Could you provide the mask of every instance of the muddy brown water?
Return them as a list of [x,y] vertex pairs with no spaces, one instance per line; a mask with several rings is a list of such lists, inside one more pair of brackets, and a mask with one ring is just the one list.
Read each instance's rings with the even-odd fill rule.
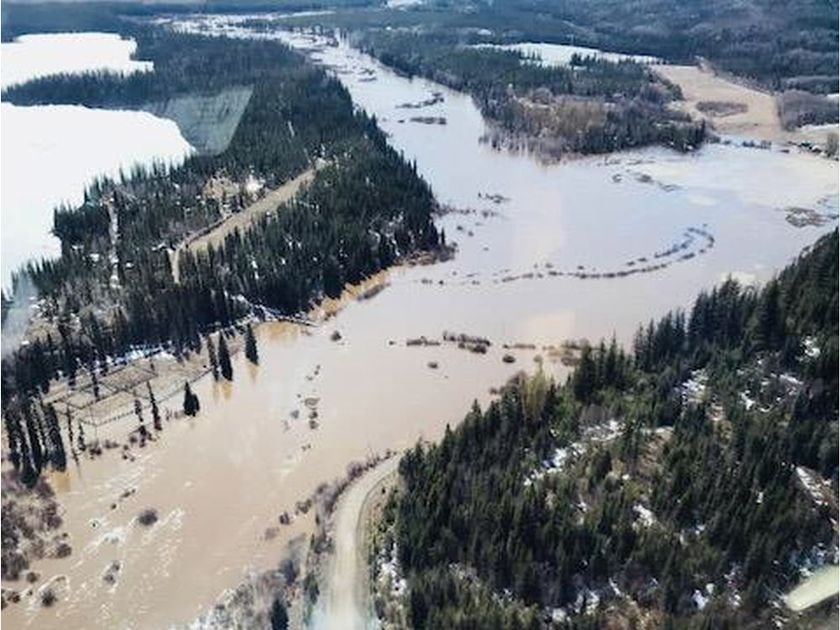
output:
[[[833,225],[795,229],[785,221],[784,207],[795,205],[837,212],[837,164],[810,156],[715,145],[688,156],[656,148],[547,166],[525,156],[497,152],[479,141],[486,127],[470,98],[423,80],[402,78],[343,44],[333,47],[298,37],[295,43],[313,48],[315,60],[333,67],[358,104],[377,117],[393,144],[415,163],[442,203],[473,212],[450,213],[437,222],[459,249],[454,260],[432,266],[397,269],[387,274],[388,287],[370,300],[350,301],[338,315],[316,328],[305,331],[287,323],[259,326],[260,367],[254,368],[237,355],[232,386],[204,378],[194,386],[203,407],[197,419],[170,421],[156,443],[135,451],[136,461],[123,461],[115,450],[92,462],[85,460],[55,480],[74,551],[69,558],[36,563],[43,582],[64,575],[55,606],[44,610],[33,596],[4,610],[2,619],[11,628],[157,628],[189,623],[210,608],[223,590],[234,587],[250,572],[275,565],[292,536],[311,531],[312,517],[300,518],[267,542],[264,531],[321,483],[343,475],[349,462],[389,449],[409,448],[418,438],[435,439],[465,414],[474,399],[486,405],[490,390],[521,369],[534,369],[539,347],[572,338],[611,336],[627,344],[638,324],[675,307],[688,307],[696,293],[732,273],[747,281],[763,281]],[[473,354],[453,345],[406,347],[405,340],[423,335],[439,340],[444,330],[482,335],[494,343],[487,354]],[[445,100],[419,110],[423,116],[445,117],[447,125],[414,124],[399,103],[425,101],[437,90]],[[608,273],[655,263],[670,263],[657,271],[607,279],[586,279],[554,273]],[[100,435],[124,441],[134,421],[100,428]],[[149,529],[135,524],[136,515],[145,508],[156,508],[161,519]],[[305,398],[317,398],[317,429],[310,428]],[[114,585],[101,578],[114,559],[121,567]],[[536,343],[538,350],[504,350],[502,343]],[[248,35],[222,20],[213,27],[232,35]],[[546,359],[545,369],[563,379],[567,369]],[[677,254],[654,258],[686,240],[692,241]],[[689,227],[714,236],[689,239]],[[517,360],[512,365],[501,360],[508,351]]]

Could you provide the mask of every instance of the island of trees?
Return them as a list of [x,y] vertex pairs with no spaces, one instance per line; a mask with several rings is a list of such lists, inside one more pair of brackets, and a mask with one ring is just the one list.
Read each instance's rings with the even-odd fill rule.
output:
[[484,115],[496,128],[490,140],[499,145],[517,148],[524,146],[545,157],[556,158],[569,153],[586,154],[608,152],[659,143],[682,151],[698,148],[705,136],[705,126],[668,107],[669,103],[680,96],[678,88],[664,82],[648,68],[632,61],[613,62],[593,57],[577,57],[570,66],[547,66],[516,51],[470,45],[482,40],[473,32],[465,34],[450,30],[409,30],[370,28],[352,33],[354,44],[398,71],[410,75],[420,75],[472,95]]

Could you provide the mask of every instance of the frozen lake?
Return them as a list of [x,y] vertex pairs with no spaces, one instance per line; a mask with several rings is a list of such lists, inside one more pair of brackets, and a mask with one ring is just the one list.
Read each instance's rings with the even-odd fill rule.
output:
[[[84,187],[99,175],[115,175],[135,164],[149,164],[155,161],[173,162],[181,160],[192,150],[175,123],[144,112],[93,109],[70,105],[23,107],[3,103],[0,107],[0,120],[4,131],[0,145],[3,165],[0,199],[2,231],[2,285],[9,287],[12,272],[32,258],[58,255],[59,243],[50,233],[54,208],[61,203],[78,204],[83,200]],[[131,60],[136,44],[112,34],[96,33],[28,35],[0,46],[4,86],[51,74],[105,69],[125,73],[151,70],[152,63]]]
[[550,66],[564,66],[570,64],[575,53],[582,58],[591,57],[613,62],[618,62],[624,60],[631,60],[639,63],[650,64],[660,62],[658,58],[645,55],[636,55],[608,52],[593,48],[570,45],[530,42],[505,45],[495,45],[491,44],[479,46],[505,50],[517,51],[528,57],[538,58],[542,64]]

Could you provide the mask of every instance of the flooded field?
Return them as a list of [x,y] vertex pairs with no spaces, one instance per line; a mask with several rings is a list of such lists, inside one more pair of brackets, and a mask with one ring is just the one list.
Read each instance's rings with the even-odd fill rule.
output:
[[[310,329],[279,322],[258,327],[259,368],[236,356],[232,386],[204,378],[194,385],[202,410],[194,420],[169,420],[158,440],[122,459],[118,447],[92,462],[85,458],[55,481],[73,548],[71,557],[39,563],[40,585],[61,575],[57,604],[44,610],[33,595],[3,611],[3,620],[12,628],[120,627],[151,628],[190,623],[251,571],[276,565],[288,540],[312,530],[312,516],[299,515],[283,526],[278,519],[323,483],[344,475],[348,462],[441,436],[446,424],[459,422],[475,398],[485,405],[496,387],[520,369],[543,368],[563,379],[568,370],[556,352],[565,339],[615,337],[627,344],[639,324],[672,308],[688,307],[697,292],[732,274],[748,282],[762,282],[837,223],[837,163],[804,154],[714,144],[688,156],[656,148],[547,166],[522,155],[497,152],[481,141],[486,126],[470,98],[429,82],[402,78],[342,43],[277,33],[327,67],[344,82],[357,104],[375,116],[393,144],[414,162],[448,212],[437,223],[459,250],[451,262],[396,269],[379,277],[386,288],[368,299],[347,298],[337,315]],[[444,338],[446,331],[487,338],[486,353],[471,352]],[[232,17],[181,25],[247,36]],[[134,419],[100,427],[99,436],[123,444]],[[804,208],[821,218],[798,226],[789,220],[792,208]],[[136,522],[140,511],[155,508],[160,519],[148,529]],[[180,408],[180,397],[166,404]]]
[[[9,286],[12,272],[31,258],[49,257],[59,254],[59,243],[51,234],[54,207],[62,203],[81,204],[85,187],[95,177],[107,174],[113,176],[135,164],[149,164],[155,161],[180,161],[191,149],[174,122],[143,112],[94,109],[71,105],[20,107],[4,102],[0,107],[0,117],[4,131],[2,145],[3,176],[2,181],[2,286]],[[73,73],[102,69],[125,73],[151,70],[152,63],[131,60],[136,44],[113,34],[97,33],[30,35],[0,45],[3,67],[2,87],[39,77],[64,72]]]

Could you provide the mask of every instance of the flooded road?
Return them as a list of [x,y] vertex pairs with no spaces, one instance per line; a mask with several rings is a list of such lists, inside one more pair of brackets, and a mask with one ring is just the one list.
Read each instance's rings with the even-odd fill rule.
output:
[[[297,35],[293,41],[337,74],[359,105],[375,116],[393,143],[430,183],[440,203],[456,208],[437,222],[459,249],[454,260],[432,266],[395,269],[379,277],[388,287],[370,299],[349,299],[337,316],[310,330],[287,324],[265,324],[258,328],[260,367],[235,356],[233,385],[202,379],[194,387],[202,406],[196,419],[169,421],[158,442],[133,451],[136,461],[123,460],[115,449],[93,462],[85,459],[56,482],[74,552],[69,558],[38,563],[43,583],[55,575],[66,575],[55,606],[43,610],[33,596],[3,611],[3,621],[13,628],[157,628],[188,623],[208,609],[224,589],[235,587],[249,571],[275,566],[287,541],[313,528],[311,513],[279,526],[278,517],[325,482],[344,475],[348,463],[385,450],[409,448],[418,438],[435,439],[465,415],[474,399],[485,405],[496,387],[520,369],[533,370],[539,355],[547,372],[563,377],[568,369],[552,359],[552,349],[565,339],[615,337],[627,344],[639,323],[677,307],[688,307],[698,291],[733,273],[748,282],[765,280],[837,221],[796,228],[788,220],[790,206],[809,209],[821,216],[837,213],[837,164],[808,155],[713,144],[690,156],[654,148],[548,166],[526,156],[500,153],[480,141],[486,126],[470,98],[423,80],[402,78],[342,43],[335,47]],[[444,331],[484,336],[492,343],[486,354],[476,354],[441,339]],[[134,420],[100,428],[100,436],[124,442]],[[147,529],[135,522],[145,508],[156,508],[161,519]],[[102,578],[115,559],[121,566],[113,584]],[[405,341],[423,336],[441,345],[407,345]],[[443,118],[446,125],[411,121],[418,117]],[[439,101],[416,109],[403,106],[428,100]]]

